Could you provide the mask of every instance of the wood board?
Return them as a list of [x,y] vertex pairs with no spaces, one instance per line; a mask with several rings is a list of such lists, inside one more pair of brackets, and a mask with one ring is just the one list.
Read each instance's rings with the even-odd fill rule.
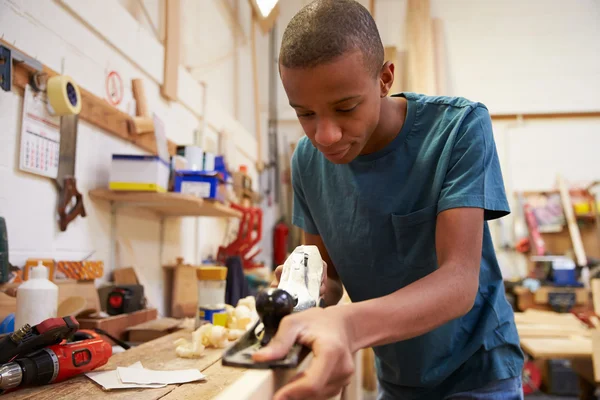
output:
[[596,382],[600,382],[600,331],[594,330],[592,337],[592,359],[594,375],[594,379]]
[[[93,94],[80,86],[82,107],[79,118],[113,135],[132,143],[141,148],[153,154],[157,155],[156,141],[154,135],[138,135],[134,133],[133,118],[128,114],[123,112],[112,106],[105,100]],[[34,71],[28,66],[23,63],[14,64],[13,71],[13,91],[15,87],[22,96],[25,87],[29,82],[29,77]],[[44,65],[42,70],[50,77],[59,75],[57,72]],[[176,155],[176,143],[168,140],[168,148],[171,155]],[[10,48],[15,47],[0,39],[0,44],[4,45]]]
[[517,324],[543,324],[566,325],[570,325],[584,328],[587,326],[574,315],[570,313],[558,313],[551,311],[529,309],[523,312],[518,312],[514,313],[514,319]]
[[588,357],[592,356],[592,341],[590,338],[578,337],[571,337],[569,338],[521,338],[520,343],[524,350],[534,358],[565,358]]
[[[203,357],[199,359],[188,359],[178,358],[175,353],[173,341],[179,338],[189,338],[191,331],[180,331],[156,340],[146,343],[122,353],[114,354],[107,364],[97,371],[112,370],[119,366],[128,366],[140,360],[145,368],[160,370],[172,370],[196,368],[205,373],[207,377],[206,383],[188,384],[191,388],[186,390],[193,392],[193,397],[184,397],[172,396],[168,399],[194,398],[199,399],[208,399],[212,397],[204,397],[204,392],[210,393],[221,387],[223,380],[219,380],[215,370],[215,379],[213,380],[206,370],[220,360],[223,349],[206,349]],[[52,385],[36,388],[28,388],[3,397],[7,399],[20,399],[53,400],[57,399],[66,400],[100,400],[106,398],[112,400],[118,399],[155,400],[160,399],[177,389],[180,385],[170,385],[164,388],[156,389],[131,389],[115,391],[104,391],[86,376],[79,376],[70,380]],[[235,379],[243,374],[243,370],[237,369],[228,373],[228,379]]]
[[165,193],[151,192],[114,191],[107,189],[94,189],[89,192],[90,196],[93,198],[136,205],[140,208],[148,209],[161,215],[173,217],[178,216],[200,216],[223,217],[232,217],[241,218],[241,212],[221,203],[203,199],[192,195],[170,192]]

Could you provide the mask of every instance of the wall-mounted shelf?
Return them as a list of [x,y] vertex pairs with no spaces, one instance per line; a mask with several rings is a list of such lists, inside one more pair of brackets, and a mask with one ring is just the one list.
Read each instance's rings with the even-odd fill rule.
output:
[[94,189],[89,192],[90,197],[150,210],[164,217],[175,217],[192,216],[199,217],[203,216],[212,217],[234,217],[239,218],[243,215],[238,211],[218,202],[207,200],[190,195],[170,192],[166,193],[150,192],[143,192],[113,191],[109,189]]

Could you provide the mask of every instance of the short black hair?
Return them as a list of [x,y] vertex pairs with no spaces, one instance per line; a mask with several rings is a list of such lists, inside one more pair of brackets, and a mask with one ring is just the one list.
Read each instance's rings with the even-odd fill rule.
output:
[[301,9],[291,20],[285,30],[283,35],[279,58],[280,64],[287,68],[308,68],[329,62],[349,51],[359,50],[362,54],[366,69],[375,76],[379,73],[384,62],[384,49],[376,23],[368,10],[359,3],[353,0],[315,0]]

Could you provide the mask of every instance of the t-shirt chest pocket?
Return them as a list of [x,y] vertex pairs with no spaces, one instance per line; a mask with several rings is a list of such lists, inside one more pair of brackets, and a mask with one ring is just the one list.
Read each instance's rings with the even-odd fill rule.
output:
[[420,269],[425,268],[431,271],[437,268],[437,259],[435,245],[435,232],[436,226],[437,206],[433,205],[405,215],[393,214],[391,216],[395,237],[398,260],[402,267],[412,269]]

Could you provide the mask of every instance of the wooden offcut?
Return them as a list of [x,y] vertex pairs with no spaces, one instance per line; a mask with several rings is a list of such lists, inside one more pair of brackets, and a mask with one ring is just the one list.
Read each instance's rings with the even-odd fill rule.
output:
[[571,238],[578,266],[587,266],[587,259],[582,240],[580,231],[575,218],[573,207],[568,188],[562,176],[558,175],[557,178],[557,183],[560,193],[564,212]]
[[432,95],[436,95],[436,81],[435,62],[433,46],[433,31],[432,20],[430,14],[430,0],[407,0],[407,31],[406,35],[407,51],[407,90],[414,92]]
[[166,0],[166,34],[164,46],[165,46],[164,71],[164,80],[161,88],[161,92],[164,97],[172,101],[177,100],[180,57],[181,45],[181,0]]
[[260,113],[259,77],[258,76],[258,66],[256,48],[255,18],[253,16],[251,23],[251,46],[252,66],[253,80],[254,102],[255,126],[255,135],[257,143],[257,169],[260,173],[264,168],[262,156],[261,124]]

